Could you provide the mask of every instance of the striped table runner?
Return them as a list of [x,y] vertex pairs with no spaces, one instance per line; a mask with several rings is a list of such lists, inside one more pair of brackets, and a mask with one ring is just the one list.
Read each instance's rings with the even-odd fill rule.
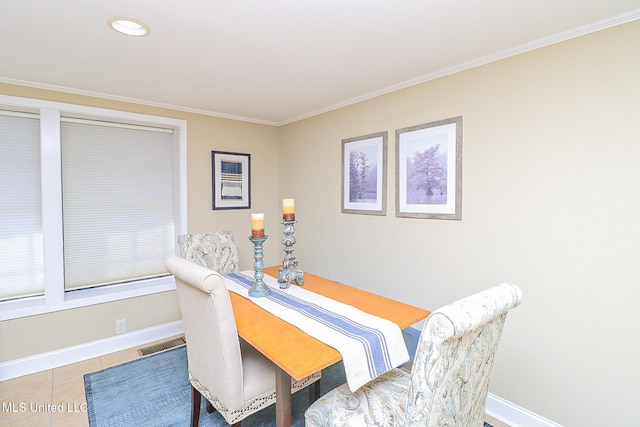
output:
[[266,275],[263,279],[266,285],[270,287],[271,293],[266,297],[254,298],[248,296],[248,290],[254,282],[253,271],[249,270],[224,276],[225,284],[228,290],[247,298],[257,305],[315,338],[334,348],[341,353],[344,363],[346,376],[349,388],[353,391],[380,375],[408,361],[409,355],[400,329],[395,323],[364,312],[351,306],[320,295],[297,286],[292,286],[287,289],[280,289],[276,278]]

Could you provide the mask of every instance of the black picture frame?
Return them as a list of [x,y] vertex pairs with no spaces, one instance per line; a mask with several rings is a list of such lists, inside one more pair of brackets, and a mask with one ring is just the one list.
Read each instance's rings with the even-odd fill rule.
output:
[[249,209],[251,206],[251,158],[250,154],[221,151],[212,151],[212,210],[240,209]]

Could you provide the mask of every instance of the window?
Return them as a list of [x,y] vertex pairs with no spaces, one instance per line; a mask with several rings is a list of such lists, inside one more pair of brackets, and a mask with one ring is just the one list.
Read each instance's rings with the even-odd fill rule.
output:
[[186,121],[64,104],[0,96],[0,197],[4,201],[0,216],[0,320],[70,308],[173,289],[173,282],[164,267],[164,260],[176,252],[176,235],[186,232]]
[[174,252],[173,188],[173,132],[167,129],[131,128],[103,122],[69,121],[63,119],[61,127],[65,290],[70,290],[165,275],[164,260]]
[[41,210],[39,121],[36,115],[16,112],[0,114],[0,197],[2,204],[0,211],[0,263],[0,299],[28,296],[42,295],[44,291],[43,247]]

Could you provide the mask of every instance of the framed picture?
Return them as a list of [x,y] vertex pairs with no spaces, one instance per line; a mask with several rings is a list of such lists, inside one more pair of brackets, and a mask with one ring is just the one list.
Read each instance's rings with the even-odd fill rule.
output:
[[217,151],[212,151],[212,207],[214,210],[223,209],[247,209],[251,207],[250,200],[250,154],[237,153]]
[[461,220],[462,176],[462,116],[396,130],[396,217],[431,218]]
[[364,136],[342,140],[342,213],[378,215],[386,215],[386,194],[387,146],[388,132],[382,132]]

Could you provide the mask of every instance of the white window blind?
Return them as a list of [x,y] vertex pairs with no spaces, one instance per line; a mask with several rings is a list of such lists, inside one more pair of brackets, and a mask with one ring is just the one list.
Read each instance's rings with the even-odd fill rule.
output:
[[43,242],[41,213],[40,129],[38,116],[20,113],[0,112],[0,198],[2,205],[0,211],[0,300],[28,296],[44,294]]
[[65,289],[70,290],[131,281],[143,278],[167,275],[163,261],[174,253],[174,145],[172,130],[123,125],[63,118],[61,123],[64,238],[64,263]]

